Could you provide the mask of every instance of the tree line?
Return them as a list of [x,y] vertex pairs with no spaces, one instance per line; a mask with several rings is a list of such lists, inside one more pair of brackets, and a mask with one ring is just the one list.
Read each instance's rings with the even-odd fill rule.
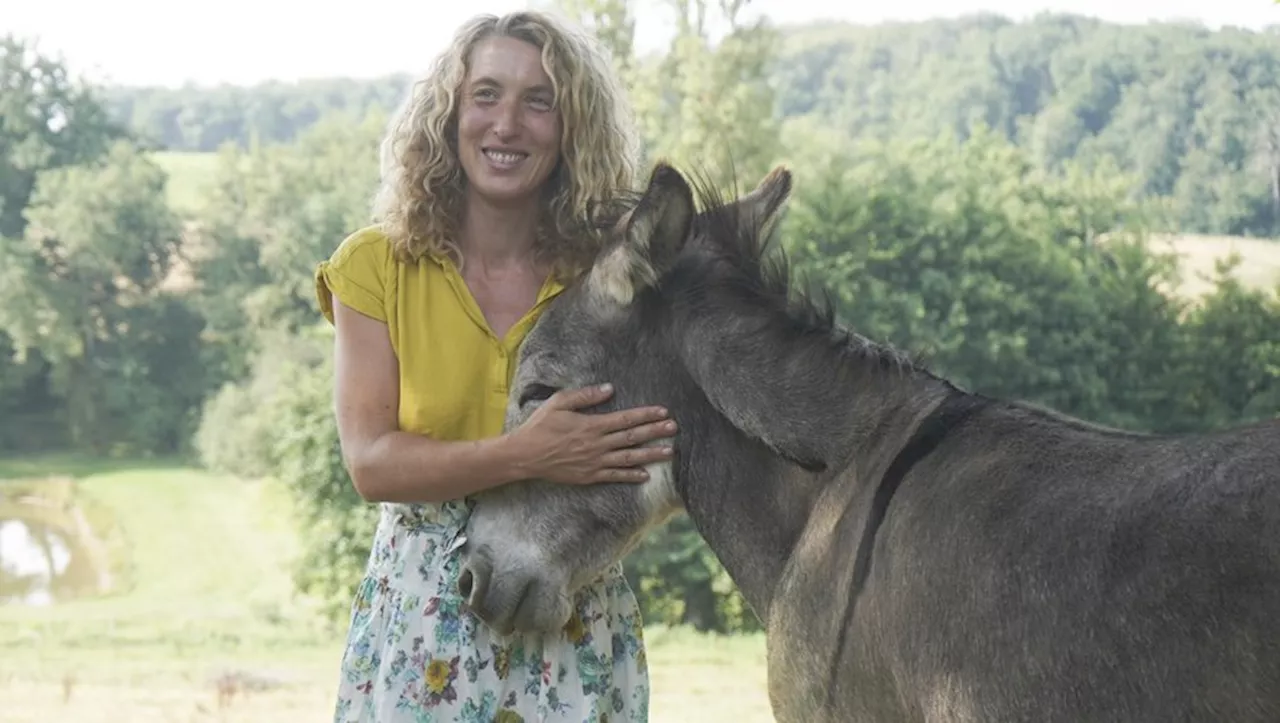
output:
[[[997,15],[981,14],[963,18],[866,26],[832,23],[790,27],[770,33],[775,52],[760,58],[759,71],[777,91],[771,102],[749,99],[752,113],[768,112],[798,135],[814,127],[833,128],[846,137],[885,140],[931,136],[947,131],[966,138],[977,125],[988,126],[1026,150],[1036,163],[1055,170],[1068,161],[1093,164],[1113,161],[1138,177],[1137,193],[1170,199],[1170,224],[1188,232],[1280,236],[1280,24],[1265,33],[1228,28],[1214,32],[1189,22],[1126,26],[1074,15],[1043,15],[1022,24]],[[271,82],[251,87],[111,88],[105,94],[110,112],[162,148],[211,152],[225,144],[288,142],[334,109],[356,114],[393,107],[408,77],[400,74],[372,80],[326,79],[290,84]],[[732,86],[714,85],[715,71],[696,72],[674,63],[673,53],[633,58],[629,39],[614,31],[611,37],[639,73],[664,68],[673,84],[703,84],[702,92],[714,97]],[[606,2],[568,4],[625,30],[610,18],[625,18],[625,5]],[[695,24],[698,3],[656,0],[645,5],[667,6]]]
[[[1256,105],[1278,81],[1274,36],[1173,25],[1122,27],[1061,15],[1018,24],[992,17],[872,27],[779,28],[740,20],[743,1],[662,0],[680,19],[669,48],[654,58],[634,53],[632,11],[626,0],[562,0],[559,4],[604,38],[626,80],[644,133],[646,156],[695,165],[724,185],[750,186],[772,163],[787,162],[797,174],[797,192],[781,232],[796,271],[833,295],[842,322],[923,357],[935,370],[976,391],[1039,402],[1106,424],[1167,434],[1201,430],[1280,414],[1280,296],[1244,287],[1223,266],[1209,295],[1190,299],[1171,292],[1183,269],[1142,242],[1153,229],[1276,233],[1267,154],[1268,117]],[[330,332],[316,309],[313,270],[348,232],[366,223],[380,134],[408,79],[172,91],[94,88],[74,80],[66,68],[10,37],[0,53],[0,450],[77,449],[103,455],[190,455],[212,468],[288,485],[303,517],[304,550],[295,582],[341,620],[367,551],[375,512],[355,495],[342,467],[331,408]],[[723,571],[686,520],[680,518],[645,543],[626,563],[648,619],[731,631],[755,626]],[[172,208],[156,148],[211,150],[217,157],[201,205],[190,211]],[[713,44],[706,18],[719,11],[732,30]]]

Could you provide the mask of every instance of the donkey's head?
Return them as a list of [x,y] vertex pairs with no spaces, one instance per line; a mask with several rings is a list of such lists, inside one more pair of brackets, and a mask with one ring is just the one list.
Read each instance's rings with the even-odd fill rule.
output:
[[697,380],[708,364],[690,321],[725,310],[712,307],[732,303],[733,294],[714,294],[717,285],[742,283],[744,265],[759,264],[759,247],[791,191],[790,173],[777,168],[753,191],[730,203],[717,203],[698,214],[691,185],[674,168],[659,163],[641,197],[614,227],[612,240],[583,279],[551,302],[521,347],[507,414],[507,429],[521,425],[554,391],[609,381],[616,393],[599,411],[654,404],[667,406],[679,425],[673,463],[651,466],[648,482],[567,486],[533,480],[507,485],[479,496],[468,524],[460,589],[474,612],[500,632],[515,630],[554,630],[569,621],[572,594],[626,554],[651,529],[682,508],[680,477],[694,467],[700,427],[693,421],[715,413]]

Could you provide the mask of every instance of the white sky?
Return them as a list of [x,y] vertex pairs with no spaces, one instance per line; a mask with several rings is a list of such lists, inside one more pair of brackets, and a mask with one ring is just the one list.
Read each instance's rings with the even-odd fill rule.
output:
[[[479,12],[502,12],[530,5],[530,0],[359,0],[330,5],[335,11],[320,11],[326,2],[291,0],[216,0],[186,5],[168,0],[58,0],[0,0],[0,36],[12,33],[37,40],[40,51],[65,58],[73,73],[125,84],[179,85],[184,82],[249,84],[272,78],[283,80],[327,76],[369,77],[398,71],[419,72],[461,21]],[[752,0],[748,14],[764,13],[781,24],[831,18],[856,22],[921,19],[990,10],[1018,19],[1046,10],[1086,14],[1118,22],[1142,22],[1152,19],[1195,19],[1211,27],[1233,25],[1257,29],[1280,22],[1280,5],[1270,0],[881,0]],[[668,6],[663,0],[635,0],[638,40],[643,50],[664,43],[670,25]]]

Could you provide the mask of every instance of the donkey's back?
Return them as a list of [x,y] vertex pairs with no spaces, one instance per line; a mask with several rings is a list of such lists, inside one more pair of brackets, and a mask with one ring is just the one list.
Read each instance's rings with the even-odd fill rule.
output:
[[[870,494],[854,493],[830,539],[839,548],[811,558],[822,570],[794,561],[777,614],[792,637],[772,651],[782,677],[823,682],[792,701],[815,720],[956,722],[1280,722],[1280,420],[1210,434],[1177,438],[1149,438],[1103,429],[1023,406],[990,404],[951,424],[904,474],[871,541],[862,583],[855,548],[873,514]],[[832,598],[833,579],[844,594]],[[804,655],[788,649],[807,644]]]

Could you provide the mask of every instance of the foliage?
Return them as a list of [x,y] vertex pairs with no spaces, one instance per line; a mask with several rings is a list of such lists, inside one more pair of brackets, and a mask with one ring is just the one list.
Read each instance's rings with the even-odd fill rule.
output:
[[1108,389],[1098,361],[1109,356],[1108,317],[1120,310],[1103,295],[1110,289],[1146,288],[1172,322],[1177,304],[1150,289],[1157,267],[1148,263],[1132,268],[1099,247],[1099,238],[1124,226],[1136,230],[1143,221],[1137,209],[1125,204],[1126,178],[1100,172],[1056,178],[1036,169],[1018,149],[994,135],[979,132],[963,144],[946,140],[868,144],[833,162],[824,175],[799,191],[787,232],[798,267],[835,294],[841,317],[861,333],[912,350],[961,383],[992,395],[1024,397],[1074,413],[1100,419],[1109,412]]
[[290,432],[281,418],[282,410],[291,403],[300,374],[304,376],[320,366],[328,351],[313,338],[284,333],[264,334],[260,349],[250,357],[248,376],[223,384],[206,402],[195,438],[195,446],[201,462],[206,468],[248,479],[271,477],[280,464],[277,446],[279,439]]
[[[48,362],[51,391],[66,399],[66,421],[71,442],[89,449],[135,453],[182,449],[191,428],[189,413],[205,393],[196,359],[200,321],[185,299],[164,286],[177,260],[179,233],[177,220],[164,202],[164,174],[126,141],[116,141],[102,157],[82,164],[49,169],[39,173],[25,215],[28,223],[22,235],[0,244],[0,268],[4,268],[0,296],[0,326],[21,354],[34,349]],[[124,417],[125,424],[107,424],[112,417]]]
[[344,621],[369,554],[379,509],[359,497],[350,481],[344,465],[330,401],[332,397],[332,369],[327,357],[324,362],[311,366],[289,365],[295,379],[291,394],[281,397],[276,417],[277,427],[274,474],[292,493],[301,519],[304,553],[294,571],[294,578],[300,591],[318,600],[327,619],[338,622]]
[[[1245,291],[1223,271],[1215,292],[1199,308],[1165,291],[1178,280],[1174,259],[1148,251],[1143,243],[1150,211],[1131,199],[1132,177],[1069,166],[1059,175],[1036,170],[1025,152],[990,134],[978,133],[962,143],[941,139],[930,142],[869,144],[832,160],[824,175],[799,191],[786,232],[798,269],[834,292],[841,318],[862,333],[912,350],[957,382],[986,394],[1026,399],[1106,424],[1152,431],[1184,431],[1210,428],[1243,419],[1244,399],[1230,403],[1230,413],[1207,418],[1205,404],[1191,401],[1210,377],[1228,383],[1206,355],[1222,332],[1206,323],[1223,304],[1233,309],[1226,317],[1241,325],[1234,359],[1258,358],[1243,375],[1263,385],[1263,359],[1275,358],[1267,346],[1280,332],[1273,295]],[[1221,401],[1231,397],[1221,388],[1204,394]],[[1232,394],[1251,388],[1239,381]],[[1275,414],[1274,403],[1261,414]]]
[[100,156],[111,142],[125,136],[126,132],[101,103],[95,88],[72,81],[63,63],[37,53],[30,43],[8,36],[0,38],[0,237],[20,237],[26,225],[24,212],[41,171],[88,162]]
[[687,516],[680,515],[646,540],[624,561],[625,574],[640,603],[645,622],[675,626],[686,625],[698,631],[729,632],[761,631],[762,626],[713,552],[706,545]]
[[[45,171],[84,163],[101,156],[110,142],[125,135],[124,130],[112,120],[90,87],[71,81],[63,64],[37,53],[31,44],[9,36],[0,38],[0,258],[23,236],[27,223],[26,212],[39,176]],[[31,345],[13,340],[0,310],[0,359],[13,359],[9,366],[0,366],[0,419],[9,420],[0,431],[0,449],[52,447],[67,443],[67,421],[51,382],[53,366]],[[16,270],[0,266],[0,295],[18,283]]]
[[206,202],[195,216],[196,229],[188,239],[196,292],[209,324],[207,339],[211,362],[223,380],[242,379],[247,373],[247,361],[260,346],[260,336],[276,332],[291,333],[318,320],[313,271],[342,237],[367,222],[369,202],[377,176],[377,145],[384,119],[378,114],[356,119],[340,113],[317,123],[291,145],[258,147],[247,150],[225,147]]
[[368,555],[378,508],[365,502],[353,489],[343,462],[332,407],[332,363],[328,352],[330,335],[316,334],[314,325],[306,333],[271,336],[253,359],[249,378],[225,385],[208,405],[197,436],[201,462],[209,468],[248,478],[266,477],[280,482],[288,490],[299,525],[302,553],[293,570],[298,591],[316,600],[326,620],[335,623],[344,621],[354,589]]
[[1189,314],[1185,323],[1188,339],[1188,362],[1183,383],[1187,399],[1186,415],[1198,422],[1197,428],[1212,429],[1231,424],[1271,419],[1280,414],[1280,285],[1274,295],[1244,288],[1230,273],[1240,259],[1234,258],[1219,265],[1214,292]]

